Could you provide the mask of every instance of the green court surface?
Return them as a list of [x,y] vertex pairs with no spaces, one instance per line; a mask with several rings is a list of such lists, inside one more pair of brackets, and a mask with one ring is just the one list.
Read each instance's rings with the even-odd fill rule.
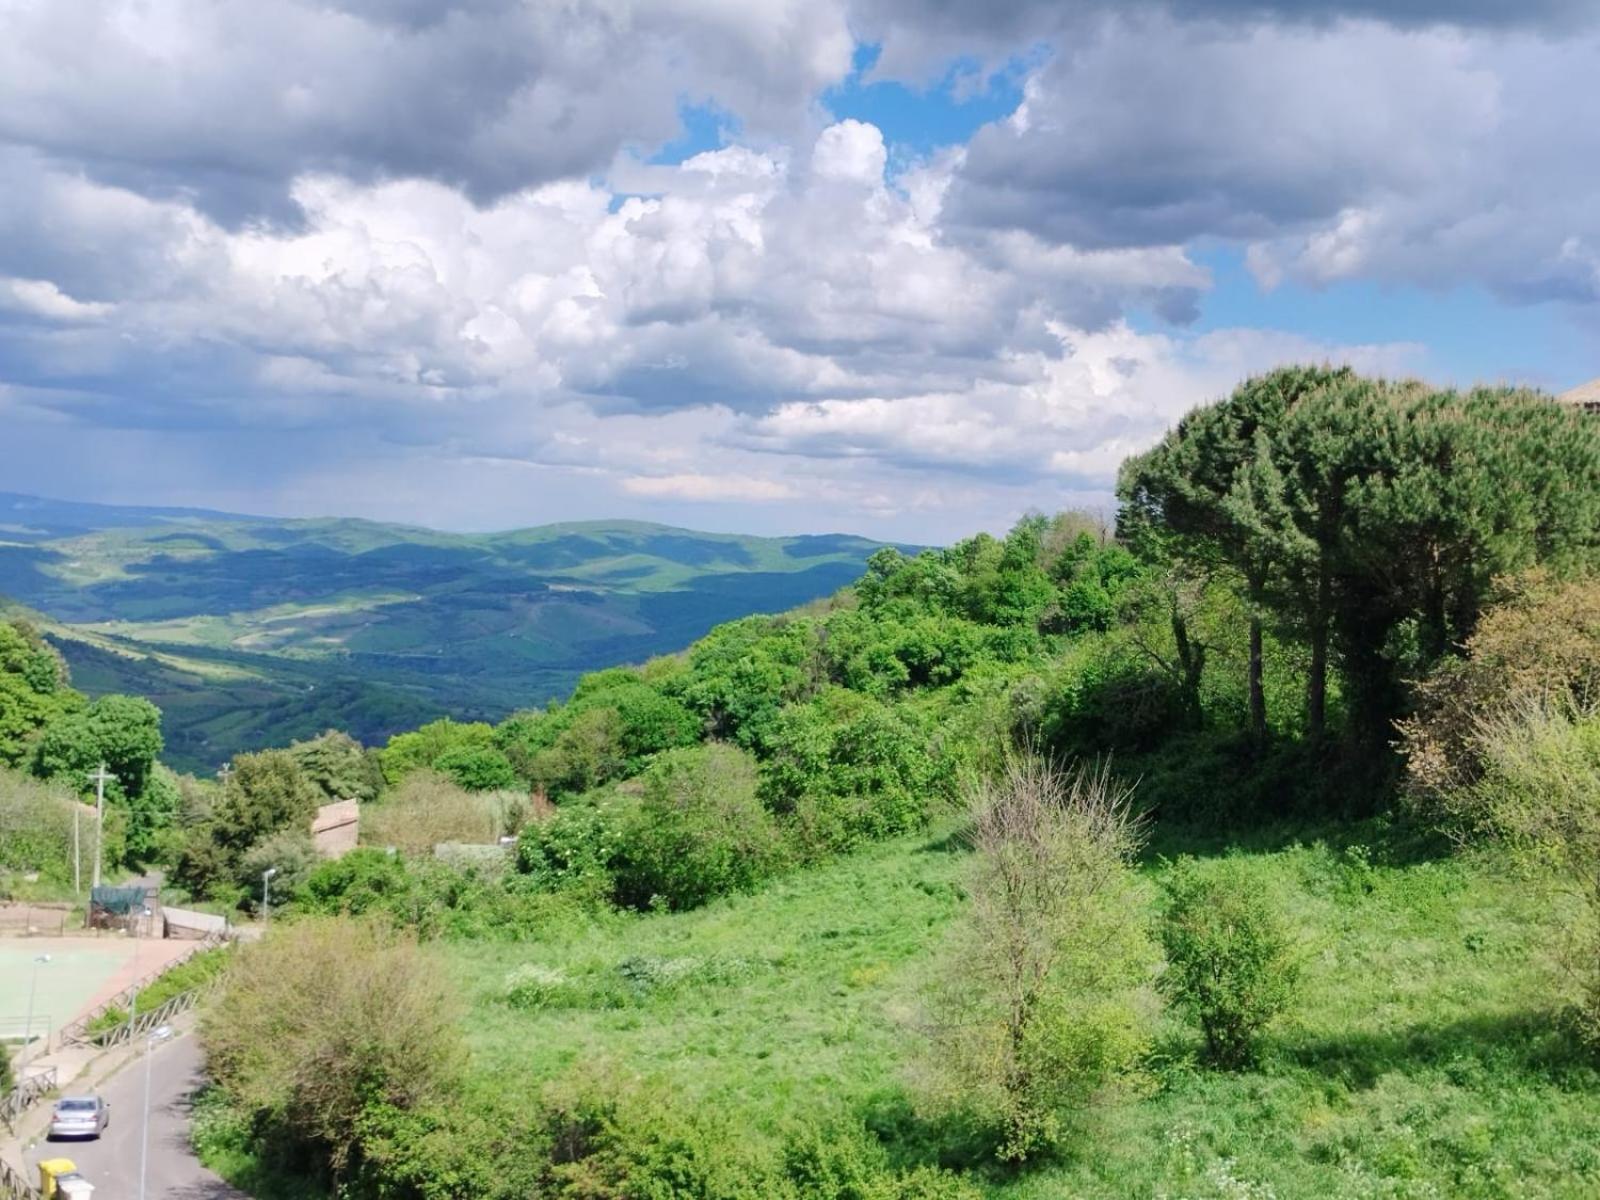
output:
[[[0,940],[0,1040],[21,1039],[28,1015],[30,990],[33,994],[32,1011],[35,1037],[56,1030],[79,1014],[109,986],[114,976],[131,964],[136,943],[121,939],[18,938]],[[41,955],[48,955],[49,962],[35,963]]]

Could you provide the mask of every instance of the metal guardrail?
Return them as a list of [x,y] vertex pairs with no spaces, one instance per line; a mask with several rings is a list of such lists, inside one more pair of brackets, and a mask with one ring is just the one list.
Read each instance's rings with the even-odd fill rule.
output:
[[125,1044],[166,1023],[177,1016],[195,1007],[204,988],[196,988],[172,997],[156,1008],[137,1014],[131,1021],[121,1023],[93,1040],[102,1048],[111,1048]]
[[42,1192],[26,1178],[4,1161],[0,1159],[0,1197],[4,1200],[41,1200]]
[[90,1033],[95,1022],[107,1013],[117,1009],[127,1009],[138,995],[167,973],[204,951],[225,944],[229,939],[221,935],[211,935],[196,942],[194,950],[177,961],[169,963],[122,990],[98,1006],[62,1027],[57,1036],[59,1045],[109,1044],[103,1040],[104,1034]]
[[0,1097],[0,1120],[14,1134],[16,1122],[24,1111],[58,1086],[57,1068],[50,1067],[21,1079],[11,1091]]

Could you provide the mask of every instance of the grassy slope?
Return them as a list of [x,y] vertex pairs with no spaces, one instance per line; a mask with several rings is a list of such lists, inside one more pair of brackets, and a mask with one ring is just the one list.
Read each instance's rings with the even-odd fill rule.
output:
[[[1492,863],[1443,860],[1371,867],[1362,851],[1316,843],[1249,853],[1246,861],[1271,885],[1305,940],[1307,987],[1299,1012],[1275,1033],[1260,1069],[1231,1076],[1192,1067],[1193,1035],[1177,1025],[1162,1026],[1147,1095],[1110,1108],[1073,1158],[986,1184],[996,1197],[1165,1196],[1177,1197],[1586,1196],[1600,1189],[1600,1081],[1563,1040],[1545,1003],[1561,916],[1544,890],[1497,873]],[[604,1061],[671,1079],[688,1104],[712,1104],[758,1137],[773,1136],[789,1115],[894,1111],[903,1099],[915,1034],[916,996],[958,907],[964,858],[939,838],[895,843],[695,913],[631,918],[556,932],[536,945],[458,945],[445,950],[472,1004],[472,1037],[486,1086],[516,1088]],[[526,962],[562,971],[579,1006],[520,1012],[503,1001],[507,975]],[[702,981],[638,1000],[617,989],[618,965],[640,957],[670,960]]]
[[370,741],[445,713],[465,719],[492,718],[563,695],[585,671],[681,648],[719,622],[756,611],[782,611],[831,592],[856,578],[876,543],[846,536],[763,538],[698,533],[639,522],[582,522],[493,534],[463,535],[357,520],[275,520],[214,514],[62,504],[0,494],[0,591],[49,615],[52,635],[72,664],[77,685],[94,694],[117,689],[150,696],[167,714],[168,761],[189,769],[212,769],[236,750],[286,742],[334,724]]

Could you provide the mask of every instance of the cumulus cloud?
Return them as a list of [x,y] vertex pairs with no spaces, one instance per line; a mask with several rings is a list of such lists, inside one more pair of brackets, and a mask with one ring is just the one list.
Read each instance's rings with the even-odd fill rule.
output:
[[[457,0],[285,0],[281,3],[0,0],[0,405],[9,421],[0,459],[16,485],[51,491],[62,466],[96,460],[99,495],[162,481],[159,499],[307,511],[345,510],[474,525],[623,511],[937,538],[1032,507],[1105,498],[1116,464],[1194,403],[1226,392],[1242,374],[1292,359],[1329,358],[1396,373],[1434,366],[1426,348],[1241,329],[1192,333],[1213,283],[1202,250],[1235,246],[1262,288],[1370,281],[1490,288],[1509,302],[1556,299],[1600,313],[1600,9],[1582,0],[1153,0],[1129,4],[954,0]],[[976,87],[1000,63],[1026,79],[1021,106],[968,139],[917,159],[874,124],[827,111],[864,42],[882,43],[872,75]],[[675,149],[686,107],[720,114],[721,134]],[[138,454],[121,483],[102,456]]]
[[177,0],[7,0],[0,8],[0,137],[74,163],[102,179],[196,198],[206,210],[235,220],[267,212],[284,215],[288,182],[305,173],[334,172],[361,180],[414,176],[459,185],[477,198],[493,198],[524,187],[601,170],[624,145],[658,146],[678,133],[677,105],[715,97],[755,129],[792,132],[812,95],[848,72],[852,43],[841,5],[800,0],[579,0],[558,4],[508,0],[459,0],[446,6],[399,0],[219,0],[198,6]]
[[1197,23],[1152,16],[1138,22],[1109,17],[1031,76],[1019,111],[974,136],[946,197],[947,221],[974,237],[1014,230],[1065,247],[1138,246],[1219,238],[1246,244],[1258,279],[1270,286],[1289,276],[1319,285],[1364,277],[1436,287],[1483,283],[1508,300],[1600,300],[1588,256],[1600,242],[1600,94],[1585,83],[1600,72],[1600,36],[1548,37],[1451,27],[1402,28],[1374,21],[1284,24]]

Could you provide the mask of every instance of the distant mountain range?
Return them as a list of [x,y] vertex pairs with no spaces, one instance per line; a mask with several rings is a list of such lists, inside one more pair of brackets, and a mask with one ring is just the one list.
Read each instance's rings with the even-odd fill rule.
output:
[[75,685],[92,694],[121,690],[148,696],[166,713],[167,760],[187,769],[211,770],[238,750],[283,743],[333,725],[371,742],[439,715],[490,719],[564,695],[582,672],[680,649],[723,620],[802,605],[853,581],[880,543],[844,534],[770,538],[702,533],[638,522],[567,523],[491,534],[459,534],[353,519],[290,520],[197,510],[82,504],[0,492],[0,592],[34,611],[71,665]]

